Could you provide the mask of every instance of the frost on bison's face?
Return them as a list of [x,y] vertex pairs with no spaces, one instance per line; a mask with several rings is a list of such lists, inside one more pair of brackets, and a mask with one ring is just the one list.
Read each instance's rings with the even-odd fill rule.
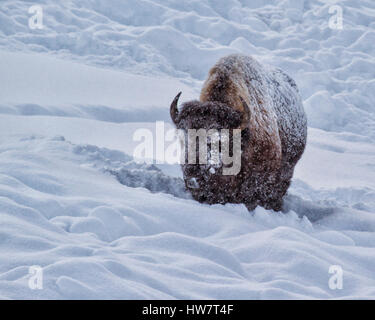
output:
[[[244,142],[248,140],[248,129],[241,130],[241,134],[240,147],[234,150],[239,150],[237,163],[233,160],[224,164],[222,160],[223,145],[225,143],[228,156],[234,158],[233,129],[239,129],[243,121],[247,121],[246,115],[227,106],[219,102],[209,102],[191,101],[182,105],[181,111],[171,112],[172,118],[177,128],[184,130],[185,142],[185,161],[182,165],[183,174],[187,190],[191,193],[194,199],[202,203],[214,204],[217,203],[223,204],[228,203],[241,203],[242,200],[237,193],[239,181],[237,175],[241,173],[241,152]],[[207,162],[203,164],[199,157],[200,145],[199,138],[189,140],[191,141],[195,140],[195,148],[188,139],[189,129],[193,129],[197,130],[204,129],[208,137],[200,140],[206,143],[207,149],[206,156]],[[232,168],[236,174],[224,174],[223,168]],[[214,141],[220,141],[220,150],[213,148]],[[188,152],[190,153],[190,157],[195,158],[195,165],[189,158]],[[222,129],[226,129],[230,135],[223,133]],[[220,156],[215,157],[216,150],[220,152]],[[236,164],[238,165],[238,172],[233,169]],[[178,100],[179,95],[174,99]]]

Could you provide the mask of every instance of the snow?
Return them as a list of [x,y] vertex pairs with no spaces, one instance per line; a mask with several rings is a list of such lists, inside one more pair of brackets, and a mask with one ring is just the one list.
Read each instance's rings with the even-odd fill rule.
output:
[[[1,101],[0,109],[2,113],[13,114],[62,116],[94,119],[112,122],[117,122],[165,120],[169,119],[169,111],[165,108],[170,102],[176,91],[180,89],[184,90],[184,97],[190,98],[194,97],[194,91],[179,81],[167,78],[161,79],[147,76],[133,75],[118,71],[100,69],[68,61],[63,61],[43,55],[34,55],[1,51],[0,56],[0,64],[2,85],[0,89]],[[142,117],[138,114],[142,110]],[[22,95],[18,94],[22,90]]]
[[[375,298],[375,135],[374,26],[374,1],[268,1],[162,0],[135,1],[73,0],[56,3],[50,0],[30,1],[4,0],[0,9],[0,297],[6,299],[216,299],[326,299]],[[167,120],[166,130],[170,129],[169,104],[178,92],[182,91],[181,102],[196,98],[210,67],[221,57],[232,53],[250,54],[260,61],[285,70],[296,82],[300,90],[309,125],[306,150],[296,169],[287,201],[291,211],[283,214],[258,208],[249,213],[243,205],[202,205],[191,199],[182,189],[181,170],[177,165],[148,165],[136,163],[132,156],[136,145],[133,135],[140,127],[155,131],[155,121]],[[34,3],[43,7],[43,30],[33,30],[28,27],[28,9]],[[338,3],[343,9],[343,30],[329,29],[329,6]],[[31,290],[28,284],[30,266],[41,266],[43,270],[43,290]],[[342,266],[344,288],[335,290],[329,288],[330,266]]]

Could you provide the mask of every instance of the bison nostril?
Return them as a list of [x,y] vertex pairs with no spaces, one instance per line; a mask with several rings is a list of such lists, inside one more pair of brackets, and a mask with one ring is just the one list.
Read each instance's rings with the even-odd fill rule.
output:
[[203,195],[202,194],[199,198],[200,203],[201,202],[205,202],[207,199],[207,197]]

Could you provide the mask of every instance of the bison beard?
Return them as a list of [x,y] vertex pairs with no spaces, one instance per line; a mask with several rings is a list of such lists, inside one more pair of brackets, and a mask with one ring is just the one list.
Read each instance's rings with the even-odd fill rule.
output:
[[178,111],[179,93],[173,101],[170,109],[171,117],[177,128],[185,130],[192,129],[241,129],[241,171],[236,175],[223,175],[221,167],[213,169],[208,165],[184,163],[182,167],[186,187],[197,201],[210,204],[221,203],[244,203],[250,211],[258,205],[277,211],[282,210],[283,198],[288,189],[293,175],[294,167],[303,154],[306,143],[307,131],[307,124],[306,117],[296,84],[290,77],[281,70],[262,65],[250,56],[236,54],[222,58],[212,67],[201,91],[200,100],[185,102]]

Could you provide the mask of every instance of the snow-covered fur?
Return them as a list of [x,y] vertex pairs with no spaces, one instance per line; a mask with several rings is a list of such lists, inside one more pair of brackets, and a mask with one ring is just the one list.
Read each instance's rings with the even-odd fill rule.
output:
[[234,176],[223,176],[221,170],[213,169],[207,165],[182,164],[186,186],[196,200],[207,203],[244,203],[250,211],[258,205],[278,211],[282,209],[282,200],[290,184],[295,165],[302,155],[305,147],[307,134],[307,124],[306,117],[296,84],[290,77],[281,70],[262,65],[250,56],[236,54],[221,58],[211,69],[202,89],[199,101],[192,101],[183,104],[179,112],[177,108],[178,95],[171,105],[171,116],[177,128],[186,130],[192,128],[198,129],[223,128],[227,129],[240,128],[242,132],[241,172]]

